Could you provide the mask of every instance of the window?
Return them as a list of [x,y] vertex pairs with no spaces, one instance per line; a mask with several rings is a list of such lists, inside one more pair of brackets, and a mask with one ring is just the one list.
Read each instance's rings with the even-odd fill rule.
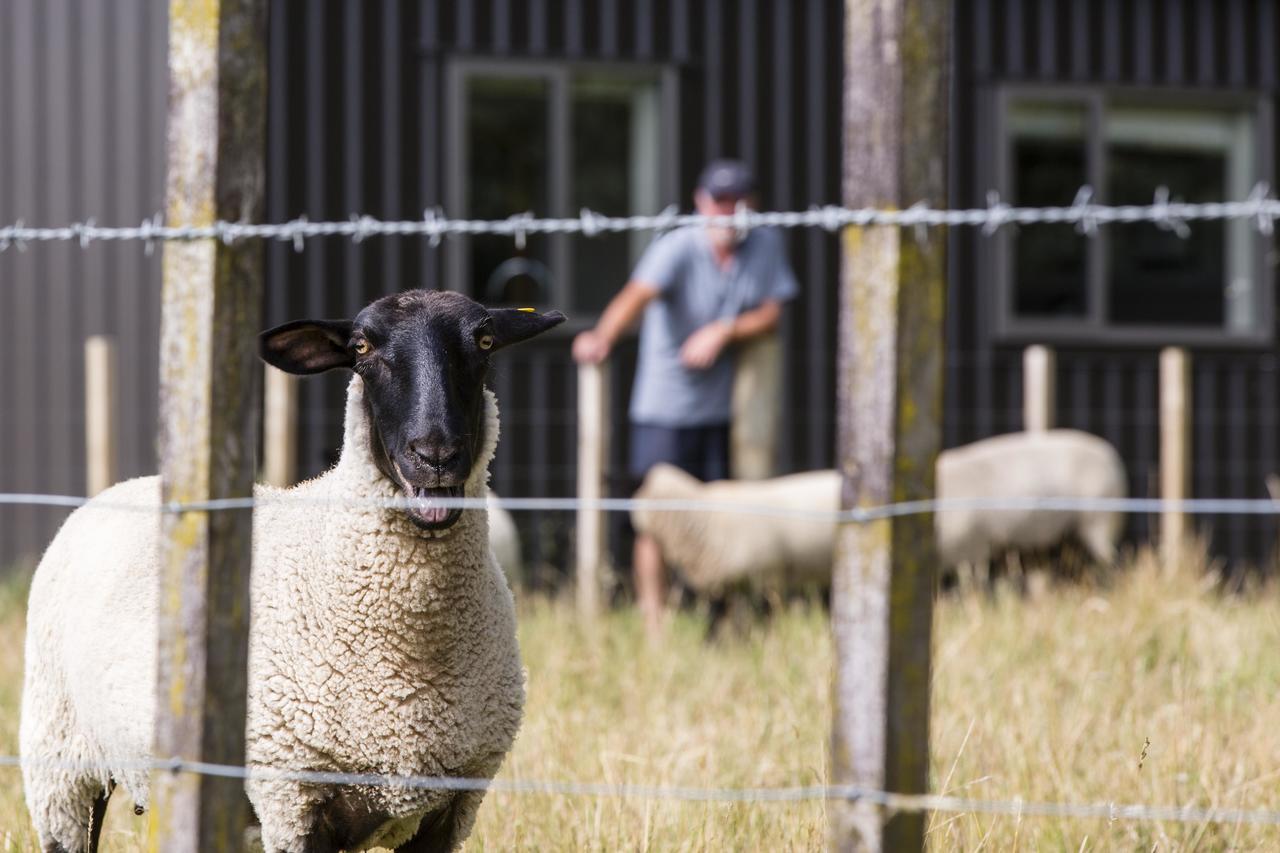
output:
[[[660,70],[612,67],[462,62],[450,70],[450,137],[446,188],[449,215],[498,220],[526,210],[540,217],[576,216],[584,208],[607,215],[653,214],[675,201],[674,118],[670,109],[672,78]],[[552,305],[584,318],[598,313],[624,282],[652,235],[643,233],[594,235],[529,235],[523,248],[505,236],[477,236],[451,240],[446,258],[453,286],[488,304]]]
[[[1080,338],[1143,342],[1160,340],[1265,342],[1270,339],[1272,300],[1264,271],[1263,242],[1251,222],[1192,222],[1188,238],[1153,223],[1107,224],[1094,239],[1079,234],[1073,225],[1035,225],[1002,230],[995,244],[1002,330],[1007,337]],[[1245,198],[1257,181],[1270,178],[1266,141],[1270,136],[1270,115],[1265,103],[1240,98],[1212,101],[1163,93],[1159,97],[1097,92],[1005,91],[1000,104],[1003,144],[997,184],[1004,199],[1017,206],[1070,206],[1081,186],[1093,186],[1095,203],[1150,205],[1157,187],[1167,188],[1173,201],[1204,202]]]

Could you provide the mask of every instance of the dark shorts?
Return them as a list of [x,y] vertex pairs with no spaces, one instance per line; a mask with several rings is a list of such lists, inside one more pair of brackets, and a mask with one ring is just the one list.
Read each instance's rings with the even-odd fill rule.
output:
[[729,456],[730,430],[728,424],[686,427],[677,427],[632,423],[630,429],[629,473],[638,481],[642,480],[650,467],[661,462],[669,463],[704,481],[728,479],[729,475]]

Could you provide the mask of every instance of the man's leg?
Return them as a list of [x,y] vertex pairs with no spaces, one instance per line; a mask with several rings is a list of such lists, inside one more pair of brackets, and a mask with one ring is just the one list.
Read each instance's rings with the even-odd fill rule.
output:
[[661,630],[667,594],[666,569],[658,543],[651,536],[644,534],[636,534],[633,551],[633,567],[635,578],[637,601],[648,632],[651,638],[655,637]]

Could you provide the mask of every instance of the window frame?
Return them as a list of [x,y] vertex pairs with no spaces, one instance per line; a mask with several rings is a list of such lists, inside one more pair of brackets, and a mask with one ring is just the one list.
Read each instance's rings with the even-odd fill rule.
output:
[[[678,183],[680,175],[678,69],[662,63],[540,60],[460,57],[448,60],[445,71],[445,164],[444,197],[448,216],[468,219],[468,182],[469,154],[465,140],[468,117],[467,83],[473,77],[506,77],[545,81],[549,90],[549,204],[549,217],[576,217],[580,211],[570,209],[573,154],[570,110],[573,77],[582,73],[657,82],[660,120],[659,136],[660,206],[679,203]],[[574,263],[570,233],[548,234],[553,284],[546,303],[537,307],[562,307],[574,304]],[[470,240],[463,235],[446,239],[443,245],[447,287],[451,289],[471,280]],[[565,324],[573,329],[590,327],[594,319],[582,316]]]
[[[1107,261],[1111,227],[1102,225],[1091,239],[1086,240],[1087,315],[1077,318],[1020,318],[1014,313],[1013,230],[1006,226],[991,237],[977,237],[984,245],[978,271],[983,280],[994,281],[994,338],[1001,343],[1099,343],[1144,346],[1169,344],[1206,345],[1227,348],[1263,348],[1275,341],[1274,278],[1269,257],[1272,240],[1254,232],[1255,295],[1258,324],[1248,333],[1233,333],[1224,328],[1200,328],[1166,324],[1117,325],[1108,320]],[[1086,177],[1095,192],[1093,203],[1107,204],[1104,177],[1106,143],[1103,134],[1103,116],[1108,105],[1135,105],[1189,109],[1250,112],[1254,120],[1255,180],[1271,183],[1275,158],[1272,108],[1270,100],[1257,91],[1164,89],[1123,86],[1058,86],[1021,83],[999,86],[988,103],[996,150],[985,185],[994,187],[1005,202],[1012,198],[1012,138],[1009,118],[1012,105],[1021,99],[1061,105],[1081,105],[1086,111]]]

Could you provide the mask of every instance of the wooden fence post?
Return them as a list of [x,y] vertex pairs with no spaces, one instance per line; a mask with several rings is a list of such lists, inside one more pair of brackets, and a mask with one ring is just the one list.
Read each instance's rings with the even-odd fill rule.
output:
[[116,404],[116,352],[114,339],[108,336],[96,335],[85,339],[85,376],[86,494],[91,497],[113,485],[117,479]]
[[[581,364],[578,369],[578,497],[586,502],[606,497],[605,476],[609,453],[609,363]],[[599,612],[601,585],[600,570],[606,561],[606,513],[598,509],[584,507],[577,510],[576,529],[576,577],[578,607],[583,616],[593,616]]]
[[[1160,468],[1161,498],[1166,501],[1185,500],[1190,496],[1190,358],[1185,348],[1167,347],[1160,353]],[[1160,546],[1164,571],[1172,571],[1185,545],[1187,536],[1186,515],[1181,510],[1165,508],[1161,511],[1160,528]]]
[[[255,354],[262,290],[263,249],[260,240],[228,245],[214,238],[164,244],[163,264],[159,441],[162,501],[183,503],[252,495],[260,369]],[[251,512],[186,510],[162,515],[157,704],[154,747],[157,757],[244,765]],[[166,218],[170,225],[210,225],[216,220],[260,222],[264,169],[266,0],[170,0]],[[241,849],[248,811],[242,780],[160,771],[153,774],[148,849],[167,853]]]
[[282,488],[294,485],[297,481],[298,378],[270,365],[264,365],[264,427],[263,478],[266,483]]
[[1025,349],[1023,358],[1024,380],[1024,430],[1029,432],[1046,431],[1054,428],[1056,417],[1056,357],[1053,349],[1040,345],[1033,345]]
[[[945,230],[937,227],[921,232],[885,226],[848,227],[843,234],[838,355],[838,463],[842,474],[841,507],[848,509],[932,496],[941,429]],[[936,548],[931,517],[924,515],[839,525],[831,604],[835,651],[832,783],[903,793],[923,793],[927,788],[929,757],[929,679]],[[920,200],[945,205],[950,7],[948,0],[846,0],[843,200],[846,205],[900,208]],[[829,814],[829,844],[833,850],[922,850],[925,818],[918,812],[894,812],[861,798],[832,802]]]

